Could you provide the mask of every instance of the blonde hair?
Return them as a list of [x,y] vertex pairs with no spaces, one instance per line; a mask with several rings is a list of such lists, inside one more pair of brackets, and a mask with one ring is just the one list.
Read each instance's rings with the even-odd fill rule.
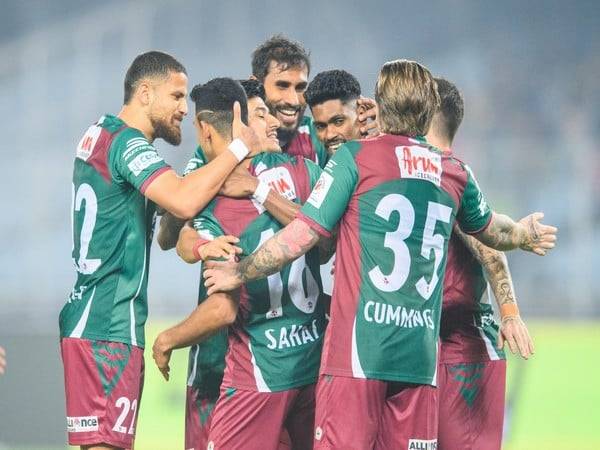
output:
[[432,119],[440,104],[440,100],[435,80],[427,68],[417,62],[405,60],[396,60],[385,63],[381,69],[375,89],[375,99],[379,109],[379,124],[382,132],[397,135],[405,135],[409,136],[424,135],[428,132]]

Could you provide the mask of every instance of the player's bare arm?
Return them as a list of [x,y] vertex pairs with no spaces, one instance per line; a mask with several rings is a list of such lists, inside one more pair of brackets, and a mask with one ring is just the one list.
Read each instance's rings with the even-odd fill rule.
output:
[[145,192],[147,197],[179,218],[186,219],[192,218],[199,211],[204,208],[219,191],[225,179],[246,156],[255,154],[261,151],[260,141],[253,130],[242,122],[240,106],[236,101],[233,108],[234,114],[232,132],[234,140],[229,146],[229,150],[222,153],[208,164],[190,173],[185,177],[180,177],[172,170],[167,171],[160,175],[150,184]]
[[235,321],[238,308],[238,296],[227,293],[218,293],[210,296],[203,302],[184,320],[178,324],[160,333],[153,344],[153,359],[166,380],[168,381],[170,368],[169,363],[172,350],[193,345],[206,339],[222,328],[230,325]]
[[518,248],[544,256],[548,250],[555,247],[557,228],[552,226],[542,224],[540,221],[544,216],[542,212],[536,212],[525,217],[516,223],[509,217],[505,215],[494,213],[491,221],[488,227],[481,232],[474,235],[478,240],[487,246],[497,250],[504,251]]
[[223,258],[228,259],[236,255],[242,253],[242,249],[234,244],[239,243],[239,238],[231,235],[220,236],[210,241],[203,240],[195,229],[188,224],[185,224],[180,231],[176,247],[177,254],[186,262],[191,264],[211,258]]
[[498,305],[501,317],[501,323],[497,346],[502,349],[506,340],[512,353],[519,353],[525,360],[534,353],[534,345],[526,326],[520,316],[511,275],[505,254],[486,246],[474,238],[460,231],[459,227],[454,227],[453,232],[459,236],[484,269]]
[[166,211],[161,217],[160,221],[159,230],[157,237],[157,242],[162,250],[170,250],[176,246],[179,233],[185,223],[185,219],[181,219]]
[[237,263],[231,261],[225,262],[208,261],[204,272],[205,282],[209,295],[216,292],[232,290],[249,281],[266,277],[281,270],[283,266],[303,255],[316,245],[319,240],[320,236],[303,221],[296,219],[263,244],[257,251]]

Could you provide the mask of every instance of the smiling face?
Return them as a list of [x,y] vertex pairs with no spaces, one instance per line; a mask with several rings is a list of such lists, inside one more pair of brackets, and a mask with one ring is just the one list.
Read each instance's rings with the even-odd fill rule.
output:
[[167,78],[156,82],[153,86],[152,95],[152,99],[149,106],[149,118],[154,130],[154,138],[161,138],[173,145],[179,145],[181,141],[181,123],[188,110],[186,98],[187,92],[187,77],[184,73],[178,72],[170,72]]
[[279,130],[279,136],[283,141],[287,142],[296,132],[306,107],[306,103],[303,94],[307,87],[308,69],[305,65],[292,67],[288,67],[271,60],[268,72],[263,82],[266,95],[266,103],[272,113],[281,123]]
[[357,118],[356,100],[351,100],[347,102],[343,102],[338,99],[333,100],[329,100],[311,107],[314,123],[317,133],[318,138],[322,141],[326,148],[330,156],[344,143],[348,141],[360,138],[360,125]]
[[264,151],[281,151],[277,135],[277,131],[280,126],[280,121],[270,113],[264,101],[259,97],[253,97],[248,99],[248,124],[255,132],[261,142],[261,149]]

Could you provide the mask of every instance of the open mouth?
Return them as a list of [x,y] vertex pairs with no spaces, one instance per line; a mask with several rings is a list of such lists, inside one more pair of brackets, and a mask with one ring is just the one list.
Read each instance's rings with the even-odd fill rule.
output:
[[329,143],[326,146],[329,152],[335,152],[339,147],[345,143],[345,141],[335,141],[337,142]]
[[277,108],[277,113],[279,120],[286,124],[295,123],[297,120],[299,113],[299,109],[295,108]]

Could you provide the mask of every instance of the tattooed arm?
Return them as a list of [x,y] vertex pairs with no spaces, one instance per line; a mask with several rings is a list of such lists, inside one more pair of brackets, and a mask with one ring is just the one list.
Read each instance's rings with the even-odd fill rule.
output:
[[237,263],[231,261],[223,262],[210,261],[205,264],[207,269],[204,273],[205,283],[209,295],[215,292],[232,290],[249,281],[264,278],[281,270],[283,266],[303,255],[316,245],[320,236],[302,220],[296,219],[268,240],[255,252]]
[[511,250],[517,248],[535,253],[542,256],[546,254],[547,250],[552,249],[555,245],[557,228],[543,224],[539,221],[544,217],[543,213],[536,212],[525,217],[518,222],[514,222],[511,218],[505,215],[494,213],[491,221],[487,228],[481,232],[474,235],[478,240],[487,246],[500,251]]
[[522,357],[526,359],[533,354],[534,350],[533,342],[526,327],[519,314],[512,281],[505,253],[487,247],[474,238],[460,231],[459,227],[455,227],[453,232],[459,236],[484,269],[489,283],[496,299],[501,316],[501,322],[497,345],[499,349],[503,348],[504,342],[508,342],[510,350],[514,355],[518,351]]

